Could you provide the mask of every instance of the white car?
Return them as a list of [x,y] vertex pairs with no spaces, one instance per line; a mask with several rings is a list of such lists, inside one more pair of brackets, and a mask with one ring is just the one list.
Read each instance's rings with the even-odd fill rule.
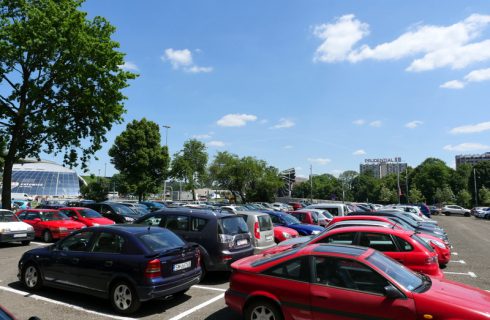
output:
[[9,242],[20,242],[24,245],[28,245],[30,241],[34,239],[34,231],[33,227],[28,224],[23,222],[10,210],[0,209],[0,243]]
[[466,216],[470,216],[470,213],[471,211],[460,206],[454,205],[445,205],[441,210],[442,213],[448,216],[448,215],[455,214],[460,214]]

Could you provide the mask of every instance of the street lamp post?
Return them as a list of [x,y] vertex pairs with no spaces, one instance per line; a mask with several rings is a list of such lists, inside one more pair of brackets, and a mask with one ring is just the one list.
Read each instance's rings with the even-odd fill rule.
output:
[[473,168],[474,180],[474,186],[475,202],[475,207],[479,206],[478,205],[478,192],[477,187],[476,174],[476,170],[477,169]]
[[[163,125],[162,127],[166,129],[165,140],[165,145],[167,149],[167,153],[168,151],[168,129],[172,128],[168,125]],[[163,201],[166,201],[166,179],[165,177],[164,184]]]

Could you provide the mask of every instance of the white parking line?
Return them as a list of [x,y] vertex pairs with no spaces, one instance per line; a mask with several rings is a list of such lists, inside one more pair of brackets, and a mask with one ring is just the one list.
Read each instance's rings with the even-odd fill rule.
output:
[[226,289],[218,288],[209,287],[197,285],[193,285],[195,286],[192,286],[192,288],[202,289],[215,291],[226,292]]
[[18,290],[8,287],[0,286],[0,290],[9,292],[38,300],[60,305],[73,309],[100,316],[102,316],[114,319],[123,320],[131,320],[134,318],[129,318],[111,315],[90,310],[85,309],[85,308],[58,301],[26,292]]
[[442,273],[446,274],[463,275],[467,275],[473,278],[477,278],[477,275],[475,273],[471,272],[464,273],[456,272],[447,272],[445,271]]
[[458,263],[465,264],[467,263],[463,260],[452,260],[448,262],[454,263]]
[[223,298],[224,297],[224,293],[221,294],[203,303],[180,314],[179,315],[169,319],[170,320],[178,320],[183,318],[193,313],[198,310],[203,308],[212,303]]
[[455,252],[450,253],[453,255],[458,256],[458,254],[459,253]]

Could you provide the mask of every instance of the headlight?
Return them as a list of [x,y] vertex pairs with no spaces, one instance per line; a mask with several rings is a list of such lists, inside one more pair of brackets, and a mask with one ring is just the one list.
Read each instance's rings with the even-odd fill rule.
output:
[[56,229],[58,229],[58,231],[67,231],[67,228],[65,227],[60,227]]
[[291,234],[290,234],[286,232],[282,232],[283,237],[287,239],[291,238]]
[[6,232],[10,232],[11,230],[11,229],[6,227],[2,227],[1,229],[0,227],[0,233]]
[[125,221],[130,222],[132,222],[136,219],[129,217],[124,217]]
[[34,228],[32,226],[28,226],[27,229],[27,231],[34,231]]
[[99,224],[97,223],[93,223],[92,227],[93,226],[99,226]]
[[311,232],[313,233],[311,234],[315,235],[320,233],[320,231],[316,230],[315,230]]
[[435,240],[430,240],[430,243],[442,249],[446,249],[446,247],[442,242]]

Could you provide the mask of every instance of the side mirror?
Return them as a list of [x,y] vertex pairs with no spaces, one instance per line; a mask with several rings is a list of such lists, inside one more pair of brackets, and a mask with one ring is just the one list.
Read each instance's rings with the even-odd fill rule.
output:
[[391,284],[384,287],[384,292],[386,297],[392,299],[397,299],[404,298],[404,295],[396,288]]
[[39,218],[34,218],[33,220],[34,222],[38,222],[43,221]]

